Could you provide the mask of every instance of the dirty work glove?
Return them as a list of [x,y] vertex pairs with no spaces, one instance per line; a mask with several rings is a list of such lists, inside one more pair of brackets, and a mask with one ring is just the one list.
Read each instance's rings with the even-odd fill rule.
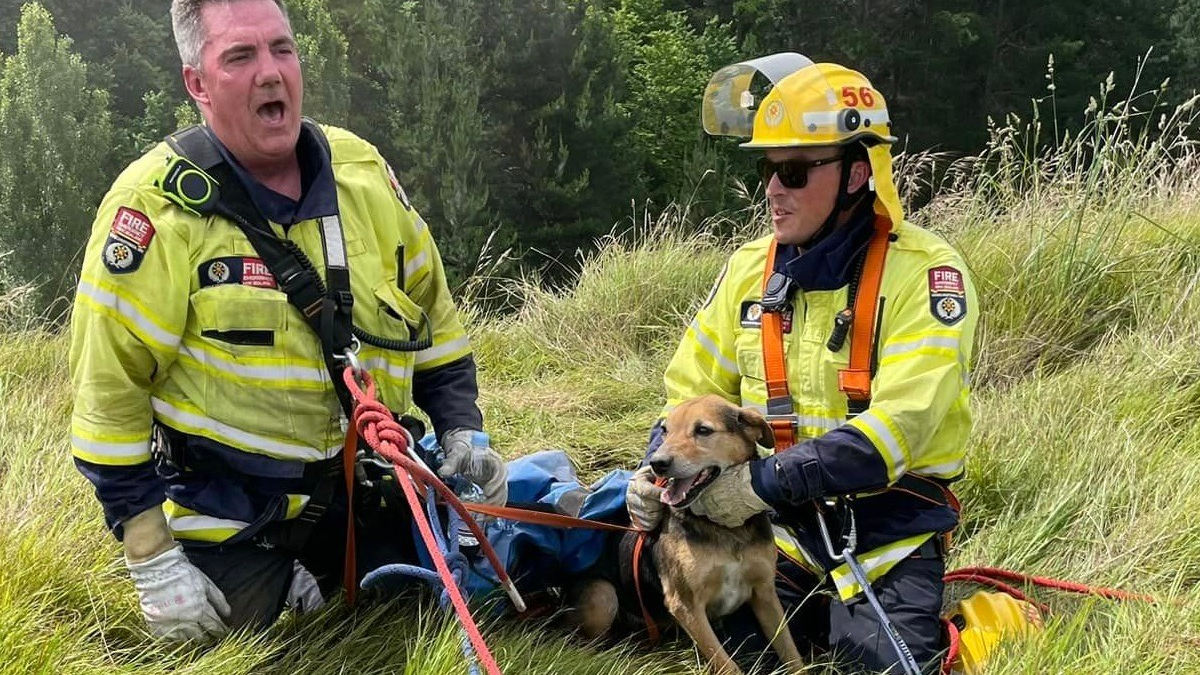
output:
[[166,641],[179,642],[192,640],[207,642],[224,636],[230,631],[222,617],[229,617],[230,608],[223,594],[213,582],[187,559],[182,550],[172,539],[161,508],[153,507],[123,522],[126,565],[139,595],[139,603],[151,634]]
[[649,531],[656,529],[662,518],[666,507],[662,500],[665,489],[655,485],[655,477],[650,466],[643,466],[633,474],[627,488],[626,497],[626,505],[632,526],[638,530]]
[[719,525],[729,528],[739,527],[756,514],[770,510],[769,505],[754,492],[751,482],[750,463],[746,462],[727,469],[706,489],[693,501],[689,508],[694,513],[708,518]]
[[469,429],[456,429],[446,433],[442,440],[445,458],[437,474],[444,480],[456,475],[461,475],[482,488],[485,503],[502,506],[507,503],[507,468],[501,456],[490,447],[480,447],[473,445],[472,440],[476,432]]

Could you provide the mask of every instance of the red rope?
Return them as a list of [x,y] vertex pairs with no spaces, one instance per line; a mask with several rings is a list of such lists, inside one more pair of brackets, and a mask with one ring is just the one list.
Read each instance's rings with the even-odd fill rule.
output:
[[407,455],[408,439],[387,408],[376,400],[374,379],[364,370],[357,373],[365,385],[366,392],[360,387],[351,368],[344,370],[344,379],[356,403],[353,415],[353,424],[372,449],[395,466],[398,479],[423,540],[463,627],[480,661],[489,675],[502,675],[471,614],[469,609],[438,545],[417,493],[418,486],[435,489],[460,515],[479,541],[501,581],[509,582],[507,574],[483,532],[453,492],[439,479]]
[[947,575],[971,575],[971,580],[988,579],[1026,583],[1047,588],[1088,595],[1093,595],[1114,600],[1133,600],[1152,603],[1158,602],[1154,597],[1106,587],[1096,587],[1069,581],[1031,575],[998,568],[986,567],[968,567],[953,571]]
[[960,632],[957,626],[951,621],[946,619],[942,619],[943,624],[947,634],[948,642],[947,652],[942,662],[941,671],[944,675],[949,675],[958,656],[960,641]]

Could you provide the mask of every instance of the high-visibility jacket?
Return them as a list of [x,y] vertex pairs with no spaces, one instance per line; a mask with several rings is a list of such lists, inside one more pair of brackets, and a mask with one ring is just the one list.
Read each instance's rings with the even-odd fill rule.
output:
[[[968,402],[969,366],[979,305],[969,275],[958,253],[937,235],[904,221],[893,229],[881,283],[870,404],[862,414],[849,418],[847,396],[839,390],[838,371],[849,366],[849,339],[835,352],[827,347],[837,313],[848,306],[848,286],[857,261],[870,238],[873,214],[861,214],[802,255],[792,247],[779,247],[775,269],[791,277],[799,287],[784,314],[784,350],[788,383],[796,415],[796,446],[755,463],[755,489],[778,513],[777,523],[796,526],[781,544],[828,571],[833,567],[817,537],[811,500],[829,496],[854,495],[861,561],[873,580],[936,534],[951,529],[958,519],[954,510],[897,490],[883,490],[908,473],[948,482],[963,475],[965,447],[972,423]],[[762,282],[771,236],[747,243],[731,256],[709,297],[690,324],[664,375],[667,397],[664,415],[685,399],[715,393],[734,403],[766,412],[767,393],[762,346]],[[844,596],[858,591],[843,567],[830,570]]]
[[[241,230],[223,217],[202,217],[170,203],[155,184],[172,152],[164,142],[128,166],[101,202],[88,245],[73,312],[70,366],[76,396],[72,418],[72,452],[80,469],[95,484],[110,527],[120,536],[119,522],[161,502],[176,538],[219,543],[252,526],[296,516],[308,501],[311,483],[301,479],[306,464],[337,457],[344,441],[344,419],[323,358],[320,340],[286,296]],[[405,412],[413,401],[413,377],[471,359],[471,351],[446,284],[442,263],[425,221],[410,207],[390,168],[372,145],[342,129],[323,127],[331,151],[306,167],[305,184],[309,218],[284,226],[271,221],[275,233],[296,243],[324,276],[323,217],[340,210],[345,256],[350,271],[354,324],[374,335],[395,340],[416,339],[424,315],[432,328],[433,345],[421,352],[390,351],[364,344],[358,357],[378,383],[378,398],[395,412]],[[232,475],[169,471],[166,483],[155,470],[150,450],[153,422],[195,439],[211,450]],[[301,138],[314,148],[311,131],[304,129]]]

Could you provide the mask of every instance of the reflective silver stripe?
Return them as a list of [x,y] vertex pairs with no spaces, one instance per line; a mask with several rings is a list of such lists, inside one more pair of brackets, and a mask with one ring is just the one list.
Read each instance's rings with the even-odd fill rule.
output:
[[878,418],[876,413],[869,409],[855,418],[855,422],[864,424],[875,434],[884,445],[893,461],[893,475],[900,476],[906,469],[905,457],[898,440],[884,422]]
[[722,354],[716,344],[704,333],[700,330],[698,321],[694,319],[690,327],[693,333],[696,337],[696,342],[709,354],[713,357],[721,368],[732,374],[737,375],[741,374],[736,362],[732,361]]
[[394,379],[403,380],[411,379],[412,375],[412,368],[404,365],[397,365],[389,361],[386,357],[379,356],[362,359],[363,366],[369,371],[383,371],[390,377]]
[[[802,119],[804,127],[837,127],[840,111],[824,111],[803,113]],[[862,120],[873,125],[884,125],[889,124],[890,120],[887,108],[880,110],[867,110],[859,109]]]
[[949,349],[958,350],[961,341],[956,338],[931,336],[914,340],[894,343],[890,343],[884,347],[881,353],[881,358],[885,358],[909,352],[918,350],[923,347],[939,347]]
[[426,251],[422,251],[412,258],[412,260],[405,263],[404,266],[404,271],[405,279],[412,279],[416,274],[425,264],[428,258],[428,255]]
[[[886,566],[890,563],[895,563],[907,557],[919,548],[923,543],[929,539],[929,535],[916,535],[918,536],[897,542],[898,546],[874,555],[865,556],[858,559],[866,575],[869,582],[873,584],[882,574],[881,568]],[[833,570],[831,576],[840,596],[844,601],[863,591],[845,563]],[[916,538],[921,538],[917,543],[904,545],[904,541],[911,541]]]
[[954,476],[959,474],[965,469],[965,462],[962,458],[954,461],[932,466],[924,466],[919,469],[921,475],[933,475],[942,477],[949,476]]
[[80,281],[79,292],[101,305],[111,308],[131,320],[143,332],[161,344],[171,349],[177,348],[180,342],[180,336],[169,333],[148,319],[131,303],[121,298],[114,293],[99,288],[85,281]]
[[108,457],[135,457],[150,454],[150,440],[128,443],[113,443],[88,440],[74,434],[71,441],[73,446],[90,454]]
[[275,457],[305,461],[315,461],[334,456],[342,448],[338,444],[325,451],[310,447],[286,443],[241,430],[201,415],[181,410],[167,402],[153,397],[151,401],[155,413],[169,420],[217,434],[246,448],[250,448]]
[[[794,415],[797,426],[806,427],[812,427],[830,430],[838,428],[845,422],[844,418],[839,418],[811,415]],[[750,402],[743,398],[742,401],[742,407],[752,408],[765,415],[767,411],[765,404]]]
[[294,365],[282,366],[251,365],[226,361],[213,357],[203,350],[191,348],[185,343],[181,348],[180,353],[193,359],[202,365],[242,378],[251,378],[274,381],[295,380],[319,382],[329,379],[326,369],[308,368]]
[[342,230],[339,218],[336,214],[320,218],[323,240],[324,238],[327,267],[346,268],[347,265]]
[[167,520],[169,526],[173,531],[182,532],[193,532],[202,530],[225,529],[241,530],[248,526],[247,522],[201,515],[192,515],[172,517],[168,515]]
[[436,344],[430,348],[417,352],[415,361],[417,365],[430,362],[459,351],[469,350],[470,346],[468,337],[464,335],[457,338],[440,344]]

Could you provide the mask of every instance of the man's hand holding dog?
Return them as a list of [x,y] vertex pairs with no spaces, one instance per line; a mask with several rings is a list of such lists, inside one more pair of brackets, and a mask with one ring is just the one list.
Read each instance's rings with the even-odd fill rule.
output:
[[752,487],[751,476],[751,462],[746,462],[730,468],[717,477],[709,487],[693,501],[689,508],[693,513],[703,516],[724,527],[733,528],[741,526],[750,518],[759,513],[770,510],[770,506],[759,497]]
[[635,471],[627,488],[626,503],[632,526],[639,530],[648,531],[654,530],[663,518],[665,506],[661,500],[665,488],[655,485],[655,477],[650,466],[645,466]]

